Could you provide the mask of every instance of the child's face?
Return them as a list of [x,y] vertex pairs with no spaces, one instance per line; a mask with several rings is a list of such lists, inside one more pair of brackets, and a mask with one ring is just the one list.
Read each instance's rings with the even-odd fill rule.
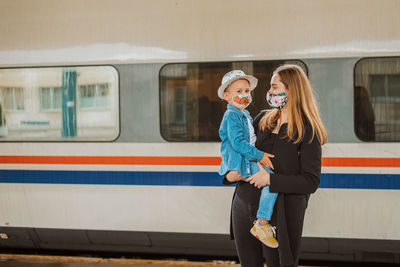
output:
[[[241,95],[246,94],[250,95],[250,86],[248,81],[244,79],[241,79],[234,82],[227,88],[223,94],[224,100],[225,100],[230,104],[234,106],[236,106],[231,102],[233,102],[233,98],[238,96]],[[240,104],[245,105],[247,106],[251,101],[251,95],[250,98],[242,98],[237,101],[240,101]]]

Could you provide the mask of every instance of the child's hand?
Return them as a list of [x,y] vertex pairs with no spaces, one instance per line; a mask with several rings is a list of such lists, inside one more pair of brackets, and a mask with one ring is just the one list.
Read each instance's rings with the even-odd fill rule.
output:
[[274,158],[274,155],[266,153],[265,152],[261,160],[260,161],[261,164],[268,168],[272,170],[273,169],[274,169],[273,165],[270,159],[268,158]]
[[231,182],[236,182],[245,178],[241,176],[239,172],[232,170],[233,171],[229,171],[226,175],[226,179]]

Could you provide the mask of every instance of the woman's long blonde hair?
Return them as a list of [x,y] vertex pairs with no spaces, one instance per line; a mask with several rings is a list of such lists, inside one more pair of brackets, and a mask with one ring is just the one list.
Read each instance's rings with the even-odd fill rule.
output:
[[[286,64],[277,68],[273,74],[278,74],[282,83],[283,83],[288,90],[288,102],[286,103],[288,111],[288,124],[286,136],[293,141],[297,133],[297,138],[294,143],[302,141],[305,131],[305,125],[306,121],[311,125],[313,133],[310,142],[311,143],[316,133],[321,145],[325,144],[327,141],[327,134],[319,115],[318,109],[316,104],[308,78],[302,68],[298,66]],[[272,109],[274,110],[267,111],[260,121],[259,128],[263,131],[272,130],[276,127],[278,119],[279,119],[281,110],[277,109]]]

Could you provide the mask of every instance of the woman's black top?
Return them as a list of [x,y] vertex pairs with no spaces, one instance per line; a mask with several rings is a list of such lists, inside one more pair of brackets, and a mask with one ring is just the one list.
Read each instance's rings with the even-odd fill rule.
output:
[[[310,142],[312,135],[312,125],[306,124],[305,132],[302,141],[296,144],[293,142],[297,139],[297,135],[293,141],[285,138],[287,128],[287,124],[282,124],[278,133],[274,134],[270,131],[264,132],[259,129],[259,121],[264,115],[266,111],[262,111],[254,120],[253,124],[257,137],[256,148],[267,153],[273,154],[276,157],[270,158],[274,168],[274,174],[270,174],[270,192],[274,192],[279,193],[271,220],[271,224],[277,226],[277,228],[285,229],[287,224],[285,214],[300,208],[295,206],[296,201],[286,201],[286,203],[293,203],[285,206],[285,198],[294,198],[304,195],[308,201],[309,194],[316,191],[320,183],[321,167],[321,146],[318,138],[315,132],[314,139]],[[261,190],[248,183],[243,181],[239,181],[234,192],[242,199],[251,204],[258,205]],[[292,260],[292,256],[290,251],[289,236],[291,234],[284,231],[279,238],[280,250],[279,248],[280,257],[286,259],[289,264]],[[224,184],[229,184],[225,177]],[[232,226],[231,228],[231,237],[233,238]]]

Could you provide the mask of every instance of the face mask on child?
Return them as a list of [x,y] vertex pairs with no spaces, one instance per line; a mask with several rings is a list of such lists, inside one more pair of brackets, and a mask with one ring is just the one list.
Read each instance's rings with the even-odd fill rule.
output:
[[250,94],[241,94],[232,97],[232,105],[241,110],[245,109],[251,102],[252,100]]
[[267,94],[266,99],[269,105],[275,108],[282,109],[285,105],[287,103],[288,99],[285,93],[275,94],[270,94],[268,90]]

